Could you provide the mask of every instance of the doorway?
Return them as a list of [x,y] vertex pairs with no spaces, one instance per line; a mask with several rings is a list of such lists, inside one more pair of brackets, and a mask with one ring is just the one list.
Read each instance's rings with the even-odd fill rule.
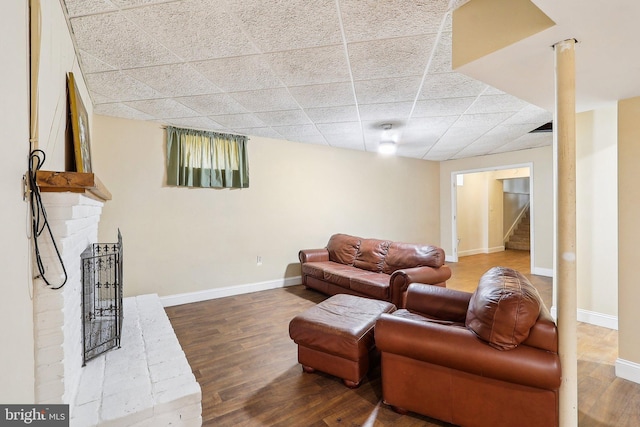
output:
[[535,212],[533,192],[533,163],[479,169],[452,172],[452,198],[452,246],[454,254],[451,261],[457,262],[459,257],[478,254],[505,251],[505,241],[523,215],[529,215],[530,226],[529,235],[530,245],[529,249],[531,268],[534,264],[534,224]]

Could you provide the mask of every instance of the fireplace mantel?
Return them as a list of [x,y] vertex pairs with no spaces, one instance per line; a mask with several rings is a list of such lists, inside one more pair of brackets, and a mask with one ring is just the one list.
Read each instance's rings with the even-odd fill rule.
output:
[[112,196],[111,194],[94,173],[66,172],[44,171],[38,170],[36,173],[36,182],[41,192],[65,192],[84,193],[88,196],[103,201],[111,200]]

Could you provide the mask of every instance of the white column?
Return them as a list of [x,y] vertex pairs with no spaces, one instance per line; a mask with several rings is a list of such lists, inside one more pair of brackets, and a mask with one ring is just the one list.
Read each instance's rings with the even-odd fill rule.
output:
[[575,54],[575,39],[570,39],[555,43],[556,114],[555,114],[557,170],[557,243],[556,254],[557,276],[557,304],[559,339],[559,350],[562,372],[562,381],[560,389],[560,426],[569,427],[578,426],[577,359],[577,291],[576,268],[576,171]]

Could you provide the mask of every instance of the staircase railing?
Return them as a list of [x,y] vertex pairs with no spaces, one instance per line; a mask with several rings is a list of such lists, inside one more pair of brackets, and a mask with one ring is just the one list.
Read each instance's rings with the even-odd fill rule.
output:
[[515,220],[503,238],[503,243],[506,243],[514,233],[518,225],[520,224],[522,217],[526,215],[529,210],[530,204],[529,200],[523,207],[521,211],[519,213]]

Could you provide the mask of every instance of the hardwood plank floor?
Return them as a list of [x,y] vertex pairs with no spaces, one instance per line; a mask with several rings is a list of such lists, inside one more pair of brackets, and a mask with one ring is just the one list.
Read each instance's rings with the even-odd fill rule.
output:
[[[380,368],[373,369],[357,390],[347,389],[339,379],[320,373],[304,374],[297,362],[297,348],[288,335],[288,323],[292,317],[326,298],[326,296],[300,286],[284,288],[171,307],[166,310],[196,378],[202,388],[203,426],[447,426],[447,424],[415,414],[399,415],[381,402]],[[617,354],[617,331],[581,323],[578,328],[579,362],[579,423],[580,427],[640,426],[640,385],[614,377],[614,365]],[[551,279],[530,274],[528,252],[513,250],[486,255],[477,255],[461,258],[459,262],[450,264],[454,274],[447,286],[456,289],[473,291],[481,275],[492,266],[499,265],[515,268],[527,275],[539,290],[549,308],[551,304]]]

